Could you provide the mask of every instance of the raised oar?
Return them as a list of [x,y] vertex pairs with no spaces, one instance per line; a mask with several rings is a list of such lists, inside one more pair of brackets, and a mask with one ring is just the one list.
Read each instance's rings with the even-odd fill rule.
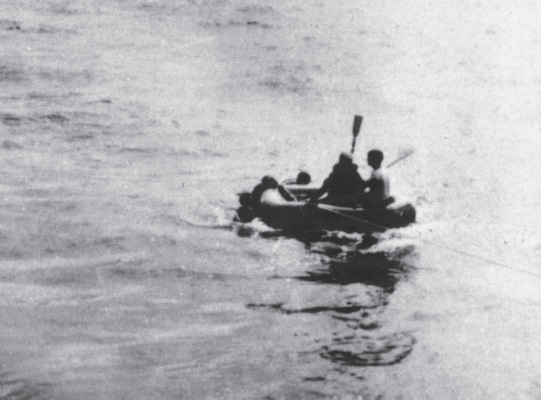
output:
[[407,158],[413,154],[414,152],[413,148],[408,150],[402,151],[399,156],[399,157],[389,164],[387,165],[387,169],[400,161],[401,161]]
[[356,139],[360,131],[361,126],[363,118],[362,116],[356,115],[354,116],[353,127],[353,139],[351,153],[353,154],[355,149]]

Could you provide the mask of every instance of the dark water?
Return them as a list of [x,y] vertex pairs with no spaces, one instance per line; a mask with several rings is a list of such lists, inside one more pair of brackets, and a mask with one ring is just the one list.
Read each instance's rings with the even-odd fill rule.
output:
[[[540,398],[541,390],[539,334],[540,214],[538,210],[540,171],[538,129],[540,6],[531,1],[490,4],[409,2],[257,3],[238,0],[142,1],[0,1],[0,157],[2,168],[0,215],[0,398],[277,398]],[[340,152],[349,149],[352,115],[365,116],[355,158],[365,176],[369,173],[362,155],[373,146],[383,149],[389,162],[404,151],[413,150],[413,155],[390,169],[393,195],[412,201],[418,211],[418,225],[380,235],[371,247],[362,236],[333,233],[288,237],[256,223],[246,226],[231,223],[240,191],[252,188],[265,173],[289,179],[305,168],[318,181],[325,177]]]

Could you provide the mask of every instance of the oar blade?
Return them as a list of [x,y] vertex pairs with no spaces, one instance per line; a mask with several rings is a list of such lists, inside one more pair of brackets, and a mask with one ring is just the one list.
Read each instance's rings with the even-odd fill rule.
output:
[[354,153],[355,147],[356,139],[360,131],[361,126],[363,118],[362,116],[356,115],[354,116],[353,127],[353,137],[351,153],[352,154]]
[[363,118],[362,116],[356,115],[354,116],[353,127],[353,136],[355,137],[359,134]]

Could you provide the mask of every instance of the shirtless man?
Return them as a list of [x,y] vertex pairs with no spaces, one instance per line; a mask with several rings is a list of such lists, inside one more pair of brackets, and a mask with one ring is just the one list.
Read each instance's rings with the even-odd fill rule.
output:
[[373,169],[370,179],[365,184],[365,193],[361,199],[361,203],[367,207],[384,207],[394,202],[394,198],[391,197],[389,180],[385,169],[381,168],[381,165],[384,157],[382,152],[378,150],[372,150],[368,152],[367,159],[368,165],[373,168]]

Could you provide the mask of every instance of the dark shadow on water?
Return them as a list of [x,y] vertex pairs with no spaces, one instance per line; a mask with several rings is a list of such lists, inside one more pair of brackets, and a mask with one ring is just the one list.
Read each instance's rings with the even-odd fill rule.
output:
[[360,283],[379,287],[383,288],[385,292],[390,294],[394,291],[396,283],[407,273],[405,267],[399,260],[389,259],[385,253],[370,253],[366,254],[359,253],[345,255],[343,259],[331,259],[315,269],[307,272],[307,276],[300,276],[296,278],[302,281],[307,281],[325,284],[332,284],[347,285],[355,283]]
[[378,243],[378,238],[368,235],[346,235],[334,232],[325,232],[319,231],[296,233],[273,232],[260,233],[260,236],[268,239],[281,238],[290,238],[300,241],[309,253],[322,255],[321,261],[303,276],[298,276],[297,280],[326,284],[348,285],[358,283],[379,287],[389,294],[394,291],[396,283],[405,277],[411,267],[404,262],[405,258],[413,252],[413,248],[404,248],[395,250],[392,254],[380,252],[363,252]]

